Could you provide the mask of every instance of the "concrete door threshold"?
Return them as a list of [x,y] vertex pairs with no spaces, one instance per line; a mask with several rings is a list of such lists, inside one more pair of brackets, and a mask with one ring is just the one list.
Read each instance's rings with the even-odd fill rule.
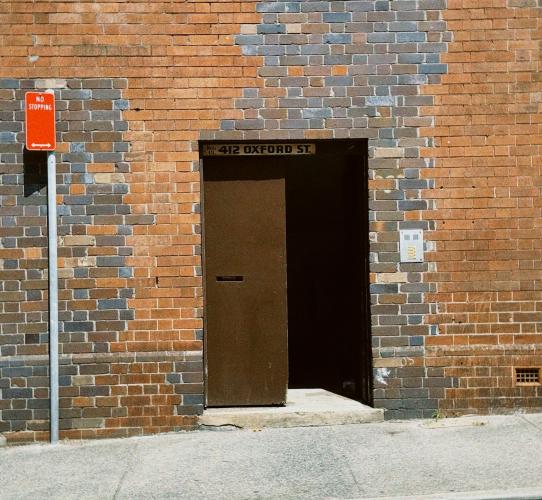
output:
[[289,389],[287,393],[287,404],[282,407],[244,407],[214,408],[206,409],[199,419],[200,427],[214,427],[231,426],[251,429],[269,427],[300,427],[368,423],[383,421],[383,409],[375,409],[355,401],[321,389]]

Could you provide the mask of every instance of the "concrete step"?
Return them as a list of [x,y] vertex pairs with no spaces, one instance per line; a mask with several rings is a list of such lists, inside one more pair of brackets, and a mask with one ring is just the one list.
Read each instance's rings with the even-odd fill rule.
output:
[[289,389],[287,395],[287,404],[282,407],[247,407],[213,408],[207,409],[199,419],[199,424],[203,427],[220,427],[231,426],[252,429],[270,427],[301,427],[369,423],[384,421],[383,410],[369,407],[358,402],[321,389]]

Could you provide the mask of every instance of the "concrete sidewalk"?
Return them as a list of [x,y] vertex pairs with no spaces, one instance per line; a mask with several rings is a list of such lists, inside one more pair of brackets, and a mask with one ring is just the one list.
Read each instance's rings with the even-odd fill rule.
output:
[[57,445],[35,445],[0,449],[0,499],[7,499],[105,499],[116,498],[129,499],[172,498],[195,499],[303,499],[308,498],[345,499],[380,497],[406,498],[415,495],[419,498],[481,499],[490,498],[542,498],[542,414],[499,417],[468,417],[435,421],[425,420],[319,427],[253,430],[198,431],[149,437],[79,443],[74,442]]

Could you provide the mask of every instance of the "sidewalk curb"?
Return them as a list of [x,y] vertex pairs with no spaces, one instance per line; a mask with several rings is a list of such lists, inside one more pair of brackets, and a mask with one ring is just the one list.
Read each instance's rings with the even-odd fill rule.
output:
[[542,500],[542,487],[533,487],[531,488],[525,488],[506,490],[485,490],[466,492],[446,492],[423,495],[405,496],[365,497],[356,498],[350,500],[442,500]]

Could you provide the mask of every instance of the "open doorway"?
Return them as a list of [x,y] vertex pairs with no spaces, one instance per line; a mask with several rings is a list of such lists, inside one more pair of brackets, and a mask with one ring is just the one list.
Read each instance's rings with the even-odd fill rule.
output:
[[369,316],[367,312],[367,267],[368,221],[365,150],[363,143],[332,142],[318,145],[318,155],[291,159],[286,169],[287,262],[289,388],[322,388],[369,404],[370,397],[369,383],[370,375]]
[[[367,141],[303,141],[305,147],[293,148],[309,154],[269,154],[273,151],[289,151],[295,143],[214,144],[203,151],[205,306],[206,397],[208,406],[235,406],[280,404],[287,386],[291,388],[321,388],[371,405],[371,353],[368,302],[368,224]],[[239,150],[250,153],[238,157]],[[260,232],[263,223],[269,229]]]

